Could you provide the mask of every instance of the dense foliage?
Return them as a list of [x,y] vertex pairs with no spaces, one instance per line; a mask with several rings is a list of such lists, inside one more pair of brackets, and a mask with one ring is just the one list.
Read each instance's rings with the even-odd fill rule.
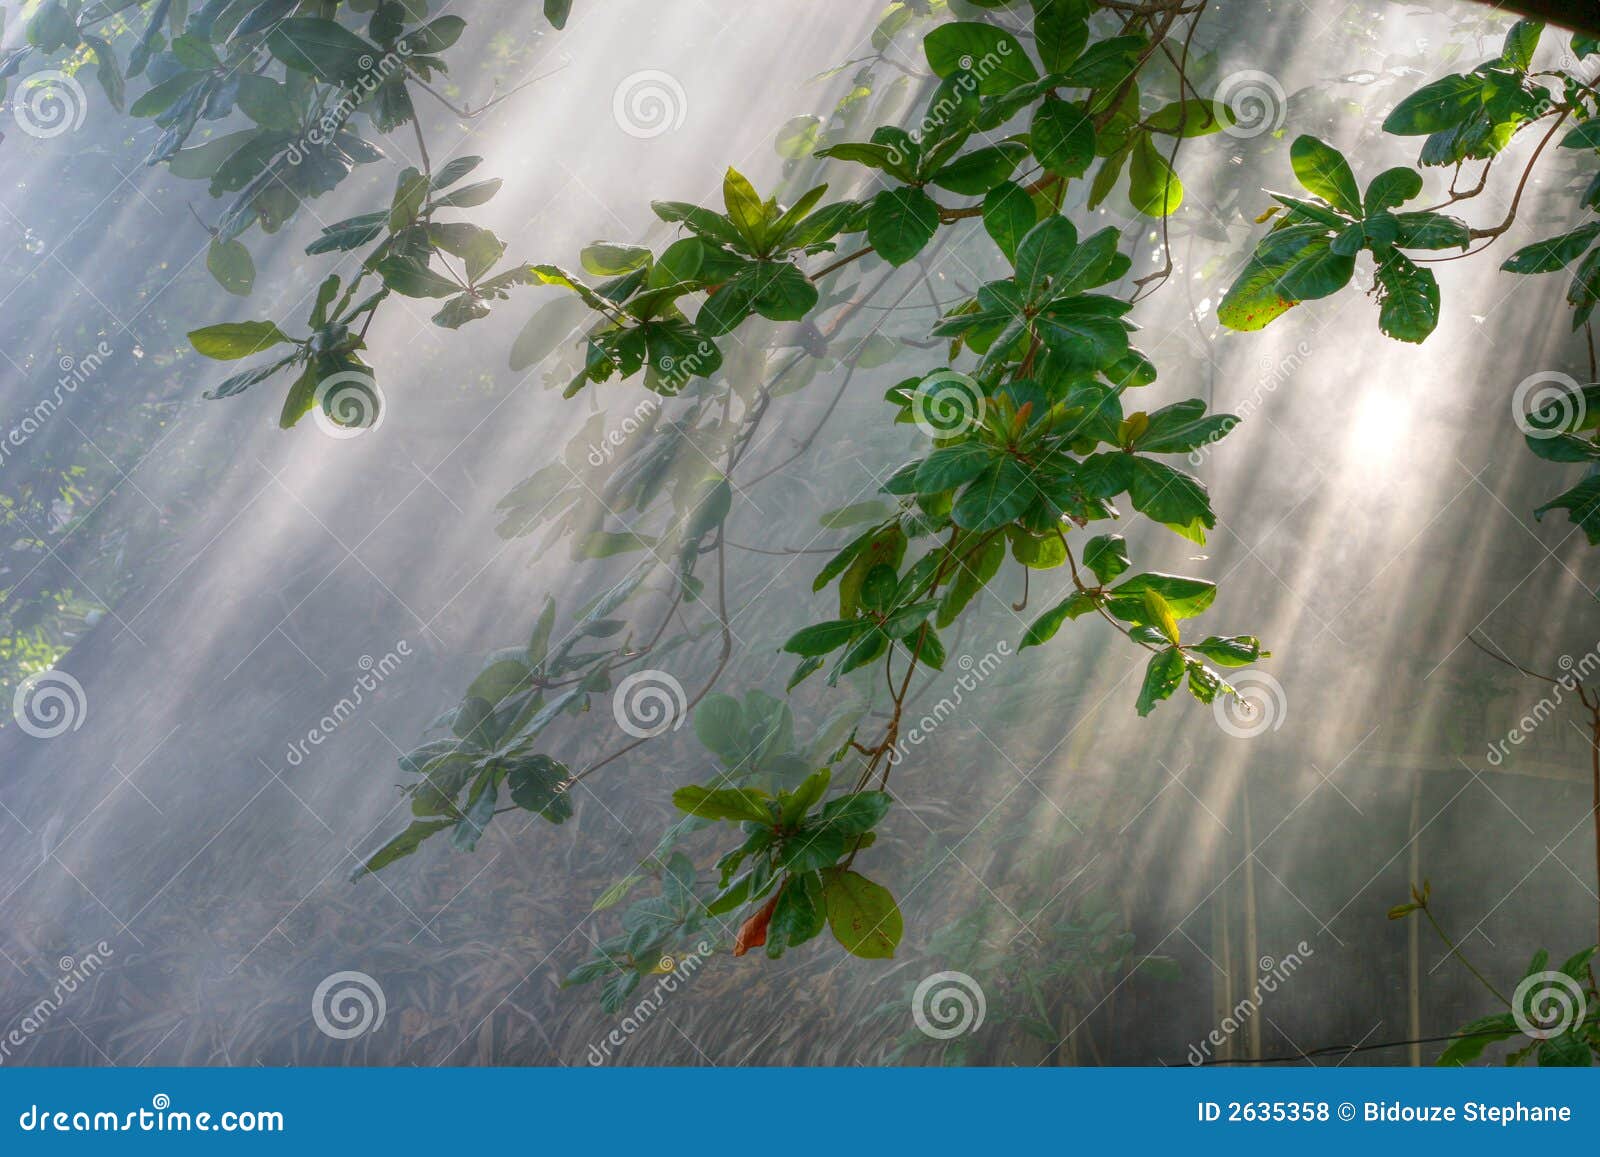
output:
[[[553,756],[549,731],[624,691],[670,648],[707,634],[720,639],[721,662],[682,705],[719,772],[672,795],[684,817],[596,908],[614,907],[649,877],[660,881],[569,979],[600,984],[609,1011],[709,922],[737,916],[732,950],[779,956],[829,931],[850,954],[890,958],[904,933],[896,899],[867,873],[895,767],[916,770],[902,743],[914,675],[946,666],[950,638],[988,590],[1061,576],[1061,592],[1015,643],[1066,647],[1079,619],[1097,620],[1149,655],[1132,708],[1142,717],[1182,689],[1204,704],[1234,693],[1226,673],[1269,656],[1256,635],[1194,628],[1218,594],[1210,579],[1138,569],[1125,538],[1102,525],[1136,514],[1198,545],[1218,521],[1204,483],[1173,461],[1220,441],[1238,421],[1195,398],[1155,407],[1140,402],[1159,369],[1137,346],[1130,310],[1170,277],[1173,261],[1133,279],[1134,234],[1166,225],[1185,197],[1179,154],[1236,125],[1241,111],[1192,76],[1189,51],[1208,0],[895,0],[884,12],[873,47],[918,40],[928,69],[914,123],[862,124],[863,98],[848,96],[829,121],[802,117],[780,143],[794,165],[823,159],[876,191],[830,200],[831,183],[764,192],[729,167],[718,205],[652,202],[677,237],[658,250],[623,240],[586,247],[575,268],[508,258],[498,236],[456,215],[490,200],[501,182],[475,177],[480,157],[433,166],[415,102],[430,97],[467,22],[418,0],[209,0],[193,12],[173,0],[44,0],[0,74],[13,77],[32,56],[89,62],[110,101],[161,129],[149,157],[219,200],[207,265],[226,291],[247,296],[256,276],[246,238],[278,231],[299,208],[382,155],[381,134],[410,133],[421,162],[402,169],[386,202],[324,227],[307,256],[362,251],[354,277],[326,276],[304,319],[221,321],[190,333],[195,351],[224,362],[265,356],[213,389],[218,398],[286,380],[282,426],[307,416],[353,429],[377,424],[383,402],[365,335],[391,295],[438,301],[434,324],[459,330],[527,286],[557,286],[589,317],[568,395],[635,378],[657,399],[625,437],[607,443],[603,415],[502,501],[502,534],[571,537],[577,558],[643,557],[622,579],[577,609],[547,599],[529,637],[493,655],[430,740],[402,758],[414,819],[365,863],[377,872],[441,833],[470,850],[497,813],[522,810],[562,824],[576,784],[659,733],[657,728],[576,770]],[[1271,194],[1270,224],[1217,311],[1229,328],[1259,330],[1297,304],[1341,292],[1369,254],[1381,332],[1406,342],[1426,340],[1444,308],[1429,262],[1481,252],[1511,227],[1527,173],[1504,221],[1477,227],[1448,211],[1484,191],[1497,156],[1524,129],[1555,139],[1598,170],[1577,201],[1600,210],[1600,94],[1580,74],[1600,43],[1578,35],[1566,67],[1535,69],[1541,24],[1513,26],[1497,58],[1421,86],[1387,116],[1385,132],[1424,138],[1418,165],[1453,169],[1449,194],[1424,209],[1418,168],[1391,168],[1363,182],[1335,147],[1306,134],[1286,146],[1302,191]],[[882,421],[916,426],[926,446],[882,483],[881,495],[826,515],[824,527],[855,531],[816,573],[810,620],[782,645],[794,659],[789,690],[815,676],[883,699],[802,741],[782,699],[717,690],[733,646],[726,592],[728,515],[762,477],[737,472],[762,431],[825,361],[849,381],[881,351],[871,341],[831,344],[886,286],[927,279],[925,262],[954,230],[983,231],[1000,273],[941,310],[917,350],[925,363],[887,392]],[[1575,269],[1569,300],[1582,330],[1600,299],[1600,224],[1589,223],[1516,252],[1504,267],[1517,275]],[[1553,463],[1600,462],[1600,387],[1586,386],[1578,404],[1545,403],[1529,415],[1528,446]],[[1600,543],[1600,478],[1590,477],[1550,501]],[[1585,1062],[1600,1040],[1592,1021],[1536,1054],[1542,1063]],[[512,353],[513,368],[536,364],[557,315],[537,315]],[[717,832],[722,852],[708,880],[679,844],[699,831]],[[1087,224],[1112,196],[1145,220],[1131,229]],[[1126,942],[1116,942],[1094,973],[1133,968]],[[1493,1040],[1510,1013],[1463,1030],[1473,1042]],[[1594,987],[1582,952],[1563,971]],[[558,29],[568,5],[546,1]],[[613,517],[594,524],[591,498]]]

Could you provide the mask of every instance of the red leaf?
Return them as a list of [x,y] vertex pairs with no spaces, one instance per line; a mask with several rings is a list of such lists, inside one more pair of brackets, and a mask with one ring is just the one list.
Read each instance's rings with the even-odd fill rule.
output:
[[771,899],[758,911],[748,918],[740,928],[736,936],[732,954],[737,957],[746,954],[751,948],[763,946],[767,940],[767,930],[778,900],[776,892]]

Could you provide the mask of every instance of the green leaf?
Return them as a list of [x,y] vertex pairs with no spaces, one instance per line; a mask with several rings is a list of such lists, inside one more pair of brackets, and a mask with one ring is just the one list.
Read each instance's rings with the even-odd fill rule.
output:
[[1520,1032],[1510,1012],[1488,1016],[1472,1021],[1458,1029],[1453,1040],[1440,1055],[1436,1064],[1443,1067],[1455,1067],[1464,1066],[1477,1059],[1488,1045],[1516,1036]]
[[1593,1063],[1590,1044],[1575,1032],[1568,1031],[1544,1041],[1537,1050],[1538,1063],[1539,1067],[1588,1067]]
[[1169,643],[1176,645],[1180,642],[1180,633],[1177,620],[1170,607],[1157,591],[1147,589],[1143,595],[1145,610],[1144,618],[1149,625],[1154,626]]
[[1193,476],[1149,458],[1135,455],[1129,493],[1134,508],[1153,520],[1164,524],[1184,537],[1202,545],[1206,542],[1205,530],[1215,526],[1215,516],[1210,507],[1209,496],[1203,484]]
[[807,656],[823,655],[843,646],[853,638],[863,627],[862,620],[851,619],[826,622],[806,627],[789,638],[782,648],[786,652]]
[[1539,21],[1525,19],[1517,21],[1508,32],[1504,42],[1501,59],[1507,65],[1519,72],[1526,73],[1529,69],[1545,25]]
[[1600,149],[1600,117],[1582,122],[1569,131],[1563,138],[1558,147],[1576,149]]
[[408,297],[421,298],[428,297],[439,298],[457,295],[462,287],[454,281],[434,271],[421,259],[410,256],[393,255],[385,258],[377,264],[376,269],[389,289]]
[[1370,215],[1388,209],[1395,208],[1419,195],[1423,188],[1422,178],[1415,170],[1404,166],[1387,169],[1375,177],[1368,187],[1363,204],[1365,214]]
[[1402,136],[1426,135],[1462,126],[1480,110],[1485,90],[1484,81],[1477,76],[1455,74],[1447,76],[1422,87],[1403,99],[1383,122],[1383,131]]
[[1144,127],[1154,132],[1190,138],[1209,135],[1235,123],[1235,117],[1224,103],[1191,98],[1170,103],[1143,119]]
[[1070,596],[1049,610],[1032,624],[1023,639],[1018,650],[1041,644],[1052,638],[1067,619],[1074,619],[1093,612],[1096,604],[1091,596],[1082,592],[1075,592]]
[[1102,584],[1108,583],[1127,571],[1131,565],[1125,539],[1121,535],[1107,534],[1094,537],[1086,543],[1082,552],[1084,563]]
[[[1239,331],[1257,331],[1299,303],[1283,291],[1279,281],[1288,266],[1287,261],[1266,259],[1262,255],[1268,244],[1264,241],[1219,303],[1217,319],[1224,326]],[[1315,226],[1297,227],[1314,230],[1320,235],[1320,228]]]
[[223,323],[192,331],[188,335],[191,344],[202,355],[218,360],[235,360],[254,355],[276,344],[291,342],[274,323],[262,322]]
[[845,795],[828,802],[821,811],[818,823],[848,836],[860,835],[876,827],[888,810],[893,798],[885,791],[867,791]]
[[1005,181],[990,191],[985,198],[982,208],[982,219],[986,231],[1009,261],[1015,261],[1018,246],[1025,235],[1034,227],[1037,220],[1037,211],[1033,198],[1017,184]]
[[297,129],[299,122],[288,86],[266,77],[252,74],[243,74],[238,77],[239,88],[236,100],[239,108],[253,121],[264,128],[288,132]]
[[1018,245],[1015,262],[1018,283],[1028,301],[1044,300],[1046,287],[1051,286],[1050,298],[1058,295],[1054,284],[1068,267],[1078,249],[1077,229],[1067,217],[1053,214],[1031,229]]
[[113,108],[119,112],[123,111],[125,98],[125,83],[123,73],[113,48],[105,39],[83,32],[81,36],[83,42],[94,54],[97,80]]
[[1003,142],[997,145],[974,150],[958,157],[940,169],[929,178],[931,184],[969,197],[983,195],[1008,178],[1021,160],[1028,155],[1027,147],[1018,142]]
[[1156,652],[1149,660],[1136,704],[1136,710],[1141,717],[1148,715],[1157,703],[1170,697],[1181,683],[1185,670],[1183,654],[1174,647],[1167,647]]
[[887,634],[873,627],[861,636],[844,654],[835,673],[829,680],[832,686],[837,677],[846,674],[878,659],[888,648],[890,640]]
[[1248,665],[1268,656],[1270,652],[1263,650],[1259,639],[1254,636],[1209,636],[1200,643],[1190,645],[1188,649],[1224,666],[1237,667]]
[[1148,415],[1147,425],[1134,441],[1133,446],[1142,452],[1165,453],[1182,453],[1216,441],[1227,434],[1240,421],[1236,416],[1229,414],[1204,415],[1205,403],[1199,399],[1191,399],[1161,408]]
[[820,933],[826,922],[823,881],[817,871],[804,871],[790,876],[780,892],[767,928],[766,952],[769,958],[777,958],[786,950],[810,940]]
[[252,289],[255,276],[255,268],[249,250],[239,241],[214,238],[208,248],[206,267],[213,277],[227,292],[240,296],[248,296]]
[[394,862],[415,852],[429,836],[454,826],[458,821],[454,819],[439,820],[415,820],[403,831],[370,856],[354,874],[355,878],[368,873],[374,873]]
[[580,263],[587,272],[602,277],[619,276],[650,264],[652,254],[648,247],[596,242],[580,251]]
[[831,769],[823,768],[811,774],[794,789],[782,802],[780,821],[786,828],[792,828],[798,824],[815,804],[823,798],[831,781]]
[[1440,296],[1438,283],[1431,270],[1420,267],[1401,254],[1393,252],[1375,269],[1381,302],[1379,324],[1382,331],[1392,338],[1413,343],[1421,343],[1433,332],[1439,320]]
[[557,30],[563,29],[570,14],[573,0],[543,0],[543,11],[546,18]]
[[483,162],[483,156],[467,155],[452,159],[437,170],[434,174],[431,184],[433,190],[442,190],[457,182],[478,167]]
[[[1399,228],[1392,243],[1403,248],[1417,248],[1433,250],[1457,248],[1465,250],[1470,241],[1470,232],[1466,223],[1460,219],[1435,212],[1412,212],[1396,214],[1393,219]],[[1369,230],[1383,217],[1368,220],[1367,226]]]
[[921,189],[907,186],[882,190],[871,201],[867,219],[867,238],[878,254],[892,265],[901,265],[913,259],[934,235],[939,225],[938,205]]
[[1355,253],[1338,253],[1329,241],[1320,238],[1306,245],[1278,275],[1278,289],[1286,297],[1294,301],[1315,300],[1332,295],[1347,285],[1353,276],[1355,267]]
[[433,55],[444,52],[457,41],[465,29],[466,21],[461,17],[453,15],[439,17],[421,28],[407,34],[403,39],[405,51],[410,54]]
[[1030,139],[1034,154],[1047,170],[1067,179],[1082,177],[1095,158],[1095,134],[1092,119],[1082,107],[1048,95],[1039,106],[1031,122]]
[[936,493],[953,489],[973,479],[996,460],[995,451],[980,441],[970,440],[935,450],[918,468],[915,474],[915,486],[918,493]]
[[388,224],[390,232],[398,233],[412,223],[420,211],[429,190],[429,183],[424,174],[414,167],[405,167],[398,176],[389,211]]
[[1591,545],[1600,545],[1600,476],[1587,478],[1574,487],[1534,510],[1535,520],[1541,520],[1544,514],[1553,509],[1565,509],[1571,522],[1583,529]]
[[1038,79],[1038,72],[1019,41],[1009,33],[991,24],[958,21],[936,27],[924,37],[923,47],[932,71],[942,78],[958,71],[969,71],[979,78],[979,93],[984,96],[999,95]]
[[1071,87],[1113,90],[1130,78],[1147,52],[1148,42],[1142,34],[1115,36],[1094,42],[1074,61],[1062,71],[1062,84]]
[[1025,469],[1013,458],[1007,456],[985,468],[959,495],[952,510],[952,516],[957,525],[966,530],[979,533],[994,529],[1018,517],[1034,498],[1035,490]]
[[507,781],[513,803],[520,808],[536,813],[553,823],[560,824],[574,813],[570,795],[564,788],[570,778],[569,768],[546,755],[535,755],[519,760],[508,772]]
[[437,248],[462,259],[469,282],[475,283],[497,263],[503,255],[506,247],[504,242],[488,229],[462,222],[430,224],[427,228],[428,239]]
[[1301,135],[1291,145],[1291,161],[1294,171],[1302,186],[1342,212],[1357,218],[1364,216],[1363,204],[1350,166],[1342,154],[1331,146],[1313,136]]
[[713,789],[701,786],[686,786],[673,792],[673,803],[680,810],[701,818],[730,821],[746,821],[769,826],[773,820],[767,806],[768,796],[763,792],[749,788],[735,788]]
[[766,208],[759,195],[745,177],[730,166],[724,174],[723,193],[728,218],[753,252],[759,252],[763,246],[766,229]]
[[1600,234],[1600,221],[1591,222],[1569,232],[1534,243],[1519,250],[1503,263],[1502,270],[1520,274],[1533,274],[1557,271],[1569,265],[1580,257]]
[[1135,210],[1147,216],[1160,218],[1168,216],[1180,207],[1184,194],[1183,186],[1165,158],[1160,154],[1148,133],[1139,135],[1133,147],[1129,172],[1129,200]]
[[431,203],[435,207],[452,207],[461,208],[474,207],[490,200],[498,191],[504,182],[501,178],[493,178],[463,186],[455,191],[433,199]]
[[797,266],[787,261],[759,261],[742,274],[750,280],[755,311],[770,320],[798,321],[804,318],[817,303],[819,296],[817,288]]
[[860,604],[868,610],[880,614],[887,613],[892,605],[899,583],[895,568],[886,564],[877,564],[872,567],[863,579],[860,592]]
[[1150,571],[1131,577],[1110,592],[1109,608],[1114,615],[1127,621],[1142,623],[1146,621],[1143,595],[1147,591],[1154,591],[1161,596],[1174,616],[1180,620],[1197,616],[1210,606],[1216,595],[1216,584],[1209,581]]
[[267,37],[268,49],[274,57],[291,69],[312,75],[326,83],[336,84],[357,81],[383,54],[379,49],[333,20],[316,17],[291,17],[277,22]]
[[1082,52],[1088,40],[1088,5],[1071,3],[1060,0],[1036,0],[1033,24],[1036,48],[1047,72],[1063,72]]
[[900,910],[888,890],[852,870],[834,870],[825,875],[824,896],[829,927],[840,944],[851,954],[868,959],[891,959],[903,934],[903,920]]

